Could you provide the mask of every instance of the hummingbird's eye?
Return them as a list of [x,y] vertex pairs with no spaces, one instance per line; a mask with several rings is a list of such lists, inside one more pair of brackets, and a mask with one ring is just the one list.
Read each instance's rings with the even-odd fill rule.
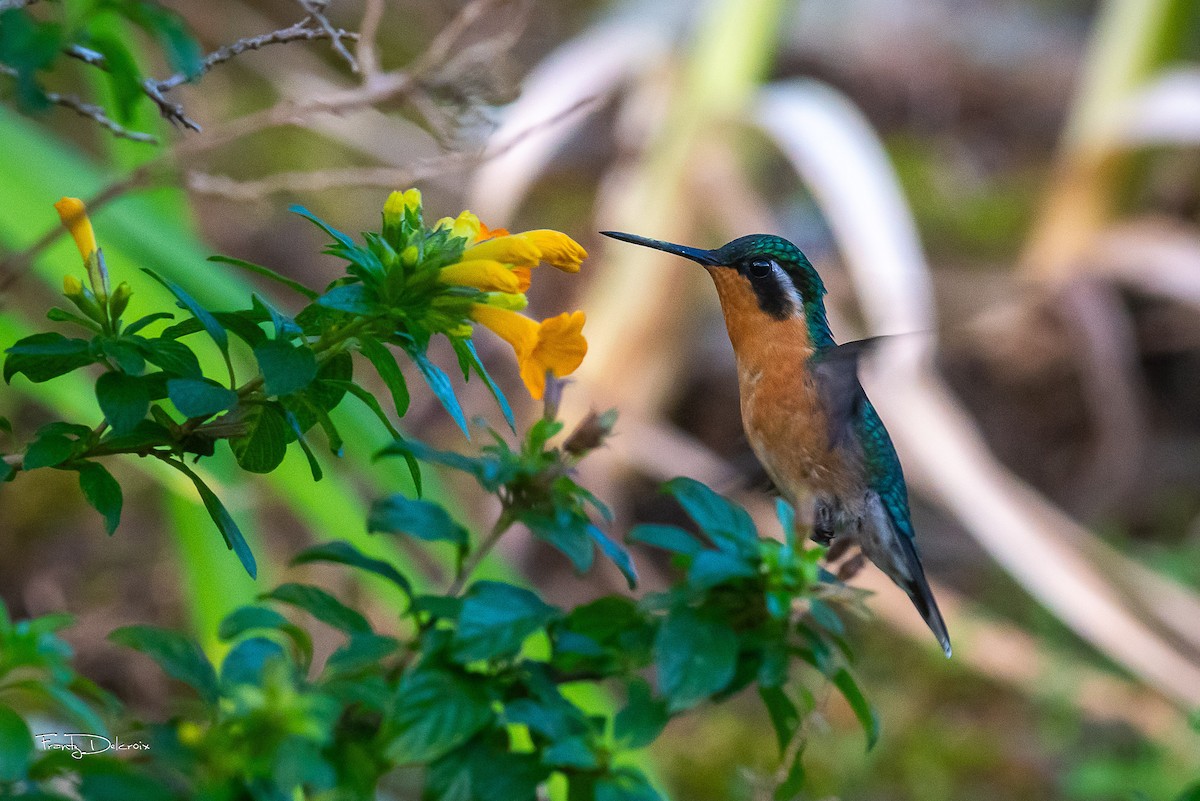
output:
[[773,260],[765,259],[758,259],[750,263],[748,270],[751,277],[756,278],[764,278],[772,272],[776,265]]

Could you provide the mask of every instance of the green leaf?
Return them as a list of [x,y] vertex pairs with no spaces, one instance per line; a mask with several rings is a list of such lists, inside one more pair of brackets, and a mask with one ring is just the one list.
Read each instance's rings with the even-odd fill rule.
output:
[[124,336],[132,336],[154,322],[161,320],[174,318],[173,314],[166,312],[157,312],[142,317],[124,327],[123,332]]
[[134,343],[118,339],[99,339],[100,348],[104,355],[122,371],[130,376],[139,376],[145,371],[145,360]]
[[115,435],[120,436],[131,432],[148,414],[150,403],[150,393],[147,383],[139,377],[130,376],[119,372],[106,372],[96,380],[95,391],[99,406]]
[[315,300],[319,294],[297,281],[286,277],[267,267],[233,257],[221,255],[208,256],[208,261],[229,264],[270,279],[290,288],[311,300]]
[[625,578],[630,590],[635,589],[637,582],[636,571],[630,555],[623,547],[610,538],[594,525],[590,525],[587,529],[589,535],[599,546],[601,550],[618,568]]
[[464,600],[455,634],[452,655],[455,660],[462,663],[515,656],[528,636],[540,630],[561,614],[560,610],[543,602],[535,593],[506,583],[482,581],[473,585]]
[[145,96],[141,84],[141,78],[137,63],[130,51],[121,40],[113,36],[93,33],[88,39],[88,46],[104,56],[105,69],[114,100],[115,118],[123,124],[128,124],[133,118],[137,105]]
[[148,268],[141,268],[172,293],[183,307],[191,313],[217,345],[223,354],[228,358],[228,337],[225,330],[215,316],[201,305],[188,293],[183,288],[171,281],[167,280]]
[[27,470],[31,470],[43,467],[51,467],[59,465],[75,456],[79,443],[60,434],[48,433],[40,436],[27,446],[22,466]]
[[626,538],[628,542],[637,542],[672,552],[693,556],[701,552],[705,548],[692,534],[681,528],[675,526],[658,524],[640,524],[631,529]]
[[663,491],[674,497],[709,538],[723,551],[753,555],[757,554],[757,532],[751,519],[745,510],[722,497],[702,483],[690,478],[679,477],[663,484]]
[[233,550],[251,578],[256,577],[257,570],[255,559],[241,531],[218,498],[199,476],[182,462],[169,459],[165,462],[188,476],[195,486],[207,511],[221,533],[229,549]]
[[670,711],[677,712],[689,708],[726,687],[734,677],[738,650],[737,634],[725,622],[700,616],[697,612],[687,608],[674,609],[660,628],[654,644],[654,659],[657,666],[660,690],[668,697]]
[[588,531],[590,524],[586,517],[570,509],[559,507],[553,510],[552,514],[536,513],[523,513],[518,517],[536,537],[550,544],[566,556],[578,573],[583,573],[590,569],[594,559],[594,542]]
[[168,380],[167,385],[168,396],[180,413],[189,418],[204,418],[233,408],[237,405],[239,398],[236,392],[220,385],[209,379],[176,378]]
[[866,734],[868,751],[872,749],[878,740],[880,729],[878,717],[858,686],[851,674],[844,668],[839,668],[832,678],[834,684],[846,699]]
[[274,405],[254,405],[247,413],[244,419],[248,429],[246,435],[228,440],[239,466],[248,472],[264,474],[272,471],[281,464],[286,454],[289,428],[283,413]]
[[640,678],[635,678],[629,683],[627,704],[614,717],[614,737],[619,743],[628,748],[642,748],[653,742],[665,727],[669,719],[667,705],[664,700],[654,698],[648,684]]
[[317,562],[328,562],[342,564],[358,568],[376,574],[393,582],[407,595],[411,598],[413,592],[411,582],[392,565],[385,561],[367,556],[348,542],[339,540],[320,544],[306,549],[292,559],[290,565],[296,565]]
[[18,107],[25,111],[39,110],[47,107],[50,103],[36,81],[36,72],[50,67],[58,56],[64,42],[62,26],[52,22],[37,22],[24,9],[11,8],[0,14],[0,61],[14,70],[17,89]]
[[3,376],[6,383],[10,383],[13,376],[22,372],[31,382],[41,383],[73,371],[96,361],[88,341],[80,339],[70,339],[57,332],[35,334],[24,338],[6,350],[7,356],[4,367]]
[[[514,416],[510,405],[505,396],[486,369],[471,339],[465,339],[451,338],[451,342],[461,363],[474,369],[477,375],[482,379],[500,408],[511,431],[516,431]],[[467,372],[466,366],[463,373]]]
[[231,641],[250,631],[257,630],[280,631],[288,637],[294,645],[302,668],[306,670],[311,663],[313,652],[312,639],[304,629],[292,623],[275,610],[259,606],[243,606],[233,611],[221,621],[217,634],[223,641]]
[[708,589],[741,578],[752,578],[758,575],[757,566],[749,563],[741,556],[721,551],[705,550],[696,555],[688,571],[688,583],[698,589]]
[[230,613],[219,623],[218,636],[222,641],[230,641],[249,631],[257,629],[278,629],[288,624],[288,620],[280,613],[270,608],[259,606],[242,606]]
[[597,779],[594,786],[594,801],[663,801],[661,797],[642,773],[634,768],[622,767],[614,770],[608,775]]
[[212,665],[196,642],[175,631],[144,625],[132,625],[116,629],[107,637],[110,641],[132,648],[152,658],[169,676],[185,683],[195,689],[207,704],[215,705],[218,695],[216,675]]
[[362,614],[346,605],[327,592],[315,586],[295,583],[286,583],[259,597],[265,599],[274,599],[297,607],[306,611],[319,620],[340,630],[350,633],[371,631],[371,626]]
[[410,398],[406,382],[393,354],[385,345],[370,337],[362,337],[359,341],[360,352],[369,360],[391,393],[397,415],[402,418],[408,410]]
[[83,462],[78,466],[80,488],[87,502],[104,517],[106,532],[111,536],[119,524],[123,503],[123,494],[119,484],[106,468],[96,462]]
[[135,345],[144,358],[156,365],[171,376],[192,379],[202,379],[202,370],[196,355],[186,344],[174,339],[160,337],[152,339],[135,338]]
[[348,673],[372,666],[377,669],[382,660],[395,654],[401,647],[400,641],[392,637],[370,633],[357,633],[352,635],[347,643],[330,655],[325,667],[326,673]]
[[466,745],[447,754],[429,766],[424,791],[427,801],[537,801],[539,786],[550,776],[550,769],[542,765],[534,754],[511,752],[507,734],[500,732],[490,732],[472,740]]
[[405,675],[393,700],[385,730],[392,732],[386,751],[387,758],[398,764],[425,763],[436,759],[462,744],[491,723],[494,717],[489,700],[479,685],[442,670],[432,669],[419,669]]
[[[328,381],[326,383],[337,383],[344,386],[346,390],[366,405],[378,418],[394,439],[399,440],[403,439],[400,433],[390,422],[376,398],[364,388],[351,381],[338,382]],[[412,478],[416,494],[420,496],[422,492],[422,479],[419,464],[415,456],[410,453],[404,453],[403,456]]]
[[448,541],[464,547],[468,541],[468,532],[464,527],[453,520],[445,509],[439,505],[428,501],[411,499],[401,494],[395,494],[372,503],[368,521],[368,532],[402,533],[428,541]]
[[449,378],[444,371],[428,359],[424,352],[416,349],[409,349],[409,354],[424,377],[431,390],[462,431],[465,437],[469,440],[470,436],[464,413],[457,399]]
[[128,18],[157,40],[173,70],[180,72],[190,78],[198,76],[202,68],[202,53],[199,44],[189,31],[186,23],[177,13],[154,2],[146,0],[134,0],[121,4]]
[[283,340],[268,340],[252,350],[263,376],[266,395],[278,397],[291,394],[307,387],[317,375],[317,364],[313,351],[305,346],[295,346]]
[[28,767],[32,760],[34,748],[33,736],[23,718],[8,706],[0,703],[0,782],[16,782],[24,779]]
[[316,302],[319,306],[358,315],[367,315],[373,310],[372,300],[368,297],[367,289],[362,284],[356,283],[335,287],[319,297]]
[[453,451],[440,451],[416,440],[408,439],[397,439],[379,451],[374,458],[380,458],[398,455],[406,458],[413,457],[425,462],[439,464],[474,475],[481,485],[490,492],[498,488],[505,480],[508,475],[498,459],[484,455],[479,457],[472,458]]
[[759,686],[759,694],[766,708],[776,734],[781,754],[784,754],[799,728],[801,720],[799,712],[784,690],[779,687],[763,687]]
[[264,685],[266,678],[266,671],[270,663],[287,663],[287,658],[283,646],[269,638],[258,636],[244,639],[235,644],[225,656],[221,666],[220,683],[227,688],[237,685]]
[[600,763],[595,753],[583,736],[572,736],[560,739],[545,748],[542,754],[542,763],[549,767],[583,770],[593,770],[600,767]]

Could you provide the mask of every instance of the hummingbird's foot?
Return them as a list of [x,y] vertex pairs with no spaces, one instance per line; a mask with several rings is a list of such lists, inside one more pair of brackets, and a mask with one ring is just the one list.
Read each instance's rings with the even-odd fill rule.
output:
[[816,500],[813,511],[813,522],[811,540],[823,546],[829,546],[833,540],[834,534],[833,505],[823,500]]
[[837,578],[844,582],[849,580],[858,574],[865,565],[866,559],[864,554],[860,551],[841,565],[837,572]]

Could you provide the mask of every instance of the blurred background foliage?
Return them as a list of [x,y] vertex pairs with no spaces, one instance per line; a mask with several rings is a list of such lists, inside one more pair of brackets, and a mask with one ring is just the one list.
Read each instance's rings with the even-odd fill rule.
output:
[[[319,286],[332,274],[320,233],[284,210],[298,201],[346,231],[372,227],[386,191],[419,182],[433,214],[472,208],[491,226],[563,229],[593,251],[579,282],[546,275],[530,296],[535,309],[585,308],[592,350],[568,402],[622,411],[618,435],[585,477],[624,522],[676,522],[677,511],[654,488],[660,479],[691,474],[769,515],[767,485],[740,433],[733,363],[710,288],[694,270],[604,246],[593,231],[612,228],[708,247],[756,229],[796,240],[826,277],[839,340],[867,333],[937,333],[902,339],[868,387],[893,433],[914,489],[914,518],[928,570],[956,641],[955,659],[945,663],[905,601],[865,571],[875,617],[855,624],[861,681],[884,721],[880,744],[866,757],[850,709],[826,698],[805,755],[816,796],[864,799],[1171,799],[1200,777],[1200,604],[1200,9],[1195,0],[759,0],[265,2],[170,3],[206,54],[237,41],[299,26],[321,32],[239,55],[154,99],[136,87],[195,69],[196,56],[159,29],[89,2],[40,2],[26,9],[34,19],[68,18],[52,56],[70,43],[123,42],[123,79],[73,58],[51,58],[34,76],[44,93],[73,94],[158,143],[129,141],[62,105],[31,100],[18,75],[0,76],[0,340],[5,346],[33,330],[76,257],[50,206],[62,194],[88,198],[114,276],[149,265],[218,309],[242,301],[249,282],[204,256],[229,253]],[[190,486],[145,464],[114,464],[126,490],[126,516],[112,540],[76,491],[73,477],[5,485],[0,493],[0,592],[15,617],[70,611],[81,623],[68,631],[80,671],[151,715],[165,708],[165,679],[103,639],[117,625],[186,625],[212,650],[222,614],[276,582],[288,557],[309,543],[342,537],[370,553],[389,546],[364,535],[368,502],[408,484],[404,468],[368,458],[382,444],[376,427],[342,409],[347,457],[315,487],[299,454],[262,481],[230,483],[232,462],[210,468],[260,558],[255,584],[215,538]],[[652,755],[665,788],[675,799],[759,798],[751,768],[768,769],[774,739],[753,699],[675,723]],[[491,569],[524,573],[555,602],[577,602],[623,582],[616,570],[599,570],[581,585],[562,559],[529,538],[511,538]],[[86,419],[98,413],[87,384],[17,382],[0,395],[0,413],[15,424],[7,451],[54,414]],[[457,446],[461,436],[431,396],[415,393],[406,425],[424,440]],[[496,415],[482,384],[461,390],[468,414]],[[645,590],[663,584],[666,566],[637,551]],[[458,478],[429,473],[426,491],[449,503]],[[421,571],[431,560],[417,549],[388,554]],[[484,520],[488,510],[457,509],[457,519]],[[520,379],[500,365],[496,376],[508,390]],[[374,597],[338,575],[350,596]]]

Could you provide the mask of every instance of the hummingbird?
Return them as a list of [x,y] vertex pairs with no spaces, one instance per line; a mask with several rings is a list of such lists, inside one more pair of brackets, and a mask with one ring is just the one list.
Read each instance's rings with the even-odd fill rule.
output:
[[824,301],[826,290],[820,275],[799,248],[782,237],[764,234],[745,235],[711,251],[618,232],[604,231],[605,236],[684,257],[705,267],[715,283],[737,364],[742,425],[754,453],[785,499],[811,516],[813,539],[838,551],[853,544],[907,594],[949,658],[951,641],[918,556],[902,467],[884,423],[865,394],[858,377],[858,360],[879,338],[836,344],[828,323]]

